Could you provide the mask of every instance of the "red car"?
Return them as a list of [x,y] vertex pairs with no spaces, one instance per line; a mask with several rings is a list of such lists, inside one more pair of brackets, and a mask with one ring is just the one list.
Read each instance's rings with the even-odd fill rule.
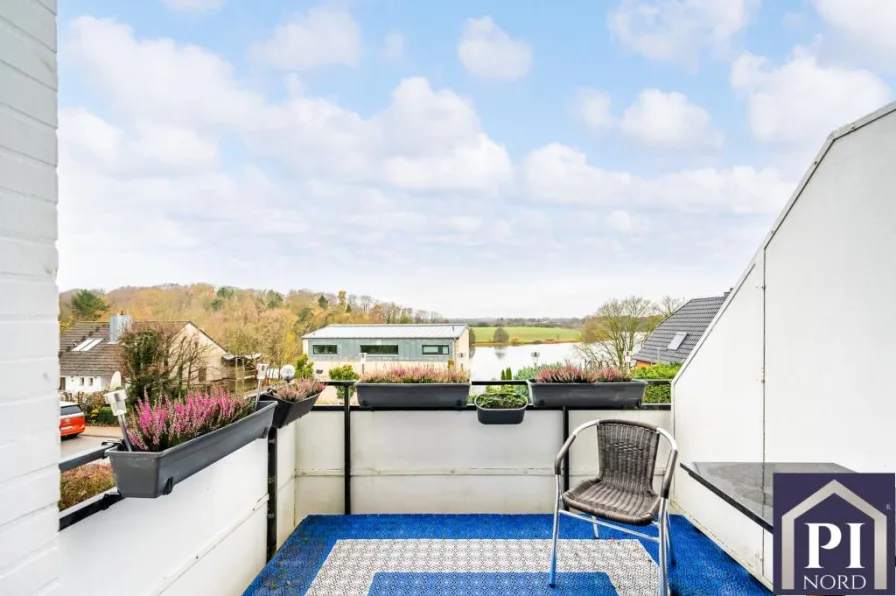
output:
[[85,431],[85,416],[77,403],[65,401],[60,401],[60,433],[62,438],[75,436]]

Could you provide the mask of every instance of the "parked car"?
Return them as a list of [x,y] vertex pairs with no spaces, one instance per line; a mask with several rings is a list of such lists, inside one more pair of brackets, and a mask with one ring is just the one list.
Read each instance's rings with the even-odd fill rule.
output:
[[75,436],[85,431],[85,417],[80,407],[77,403],[68,401],[60,401],[60,433],[62,438]]

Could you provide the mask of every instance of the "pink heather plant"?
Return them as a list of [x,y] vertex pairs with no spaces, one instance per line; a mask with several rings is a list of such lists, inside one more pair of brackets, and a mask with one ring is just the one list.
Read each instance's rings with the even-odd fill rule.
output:
[[364,383],[468,383],[470,379],[468,372],[451,369],[440,369],[425,366],[409,367],[399,366],[370,372],[362,376],[359,382]]
[[301,379],[285,385],[278,387],[274,390],[274,395],[278,398],[285,401],[294,402],[301,401],[309,397],[322,392],[326,386],[322,383],[313,379]]
[[134,410],[128,415],[127,424],[128,438],[133,448],[138,451],[158,452],[175,446],[233,423],[254,412],[254,402],[232,397],[223,390],[216,390],[209,393],[191,393],[183,400],[172,400],[167,397],[155,404],[145,400],[138,400]]
[[629,381],[631,377],[612,367],[600,368],[582,367],[570,364],[559,364],[542,368],[532,381],[536,383],[585,383],[608,382],[624,382]]

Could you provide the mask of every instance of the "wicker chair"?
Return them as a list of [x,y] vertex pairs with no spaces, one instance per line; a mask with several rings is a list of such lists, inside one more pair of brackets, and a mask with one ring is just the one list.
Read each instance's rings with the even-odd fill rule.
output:
[[[669,595],[668,566],[667,556],[674,564],[668,510],[668,499],[677,458],[677,445],[669,433],[658,427],[638,422],[618,420],[595,420],[576,428],[563,445],[555,460],[556,494],[554,510],[552,556],[550,574],[550,586],[555,587],[559,525],[560,514],[592,523],[596,539],[600,525],[657,542],[659,546],[659,573],[660,595]],[[596,427],[599,459],[599,476],[585,481],[568,491],[562,491],[561,467],[571,445],[579,434],[591,426]],[[660,436],[668,441],[671,447],[659,495],[652,488]],[[608,523],[604,520],[636,526],[657,526],[658,532],[655,537]]]

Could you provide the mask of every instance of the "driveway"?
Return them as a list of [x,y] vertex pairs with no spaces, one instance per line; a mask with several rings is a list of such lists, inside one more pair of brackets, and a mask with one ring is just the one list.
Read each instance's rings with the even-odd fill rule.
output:
[[75,437],[63,439],[61,442],[61,459],[66,459],[82,452],[94,449],[101,446],[102,442],[109,439],[108,437],[92,436],[87,436],[82,434]]

